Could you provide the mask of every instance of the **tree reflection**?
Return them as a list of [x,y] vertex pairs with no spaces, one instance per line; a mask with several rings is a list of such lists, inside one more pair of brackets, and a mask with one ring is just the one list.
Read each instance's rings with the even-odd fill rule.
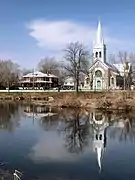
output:
[[128,139],[132,142],[135,142],[135,119],[133,119],[130,115],[126,116],[128,115],[124,115],[123,119],[124,127],[121,131],[120,136],[120,140],[123,141],[121,140],[127,141]]
[[89,139],[89,116],[83,116],[85,117],[80,116],[80,112],[75,110],[73,118],[68,121],[67,122],[65,129],[65,137],[64,135],[65,146],[70,153],[78,153],[82,152],[87,145],[88,145]]
[[112,130],[109,135],[111,139],[112,138],[115,138],[113,139],[117,138],[120,141],[125,141],[130,140],[131,142],[135,142],[135,119],[134,114],[130,113],[132,114],[122,113],[122,112],[118,114],[119,113],[115,112],[112,117],[111,124],[110,122],[110,127],[113,127]]
[[15,127],[19,125],[20,111],[20,105],[19,107],[17,103],[0,103],[0,129],[6,129],[10,131],[13,131]]

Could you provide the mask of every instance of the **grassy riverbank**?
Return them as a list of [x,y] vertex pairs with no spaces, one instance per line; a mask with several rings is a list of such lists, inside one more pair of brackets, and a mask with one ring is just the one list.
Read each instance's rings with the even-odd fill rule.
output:
[[26,92],[10,93],[12,92],[7,93],[1,92],[0,95],[0,100],[3,101],[9,100],[16,101],[32,102],[33,103],[43,105],[50,105],[54,107],[60,107],[64,108],[68,107],[81,108],[92,108],[103,109],[107,109],[122,110],[120,109],[129,110],[135,110],[135,91],[111,91],[109,92],[78,92],[80,93],[72,92]]

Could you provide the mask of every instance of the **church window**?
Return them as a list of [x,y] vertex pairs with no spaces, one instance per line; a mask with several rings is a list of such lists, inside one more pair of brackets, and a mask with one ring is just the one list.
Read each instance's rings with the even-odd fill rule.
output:
[[114,84],[114,78],[112,76],[111,81],[111,83]]
[[102,135],[100,133],[99,139],[102,140]]
[[98,140],[98,134],[96,134],[96,140]]
[[89,78],[86,79],[86,84],[89,84]]
[[99,58],[101,58],[101,50],[99,53]]
[[96,52],[95,56],[96,54],[96,59],[98,56],[98,52]]
[[98,69],[95,73],[95,76],[98,77],[102,77],[102,72],[99,70]]
[[102,120],[103,118],[101,113],[96,113],[95,115],[95,119],[98,121]]

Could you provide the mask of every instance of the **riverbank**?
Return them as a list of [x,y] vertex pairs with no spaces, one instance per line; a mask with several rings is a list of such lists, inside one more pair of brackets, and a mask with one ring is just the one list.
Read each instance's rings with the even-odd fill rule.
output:
[[131,110],[135,110],[135,91],[109,91],[107,92],[78,92],[80,93],[72,92],[27,92],[15,93],[11,92],[5,93],[1,92],[0,95],[0,101],[18,101],[29,102],[34,104],[43,105],[49,105],[53,107],[68,108],[94,108],[104,110],[110,109],[115,110],[125,110],[129,111]]

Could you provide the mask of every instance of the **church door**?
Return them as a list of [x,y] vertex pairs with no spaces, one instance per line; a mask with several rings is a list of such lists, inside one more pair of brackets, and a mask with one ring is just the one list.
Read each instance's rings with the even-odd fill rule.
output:
[[95,89],[101,90],[102,88],[101,84],[101,80],[98,80],[97,83],[97,88]]

